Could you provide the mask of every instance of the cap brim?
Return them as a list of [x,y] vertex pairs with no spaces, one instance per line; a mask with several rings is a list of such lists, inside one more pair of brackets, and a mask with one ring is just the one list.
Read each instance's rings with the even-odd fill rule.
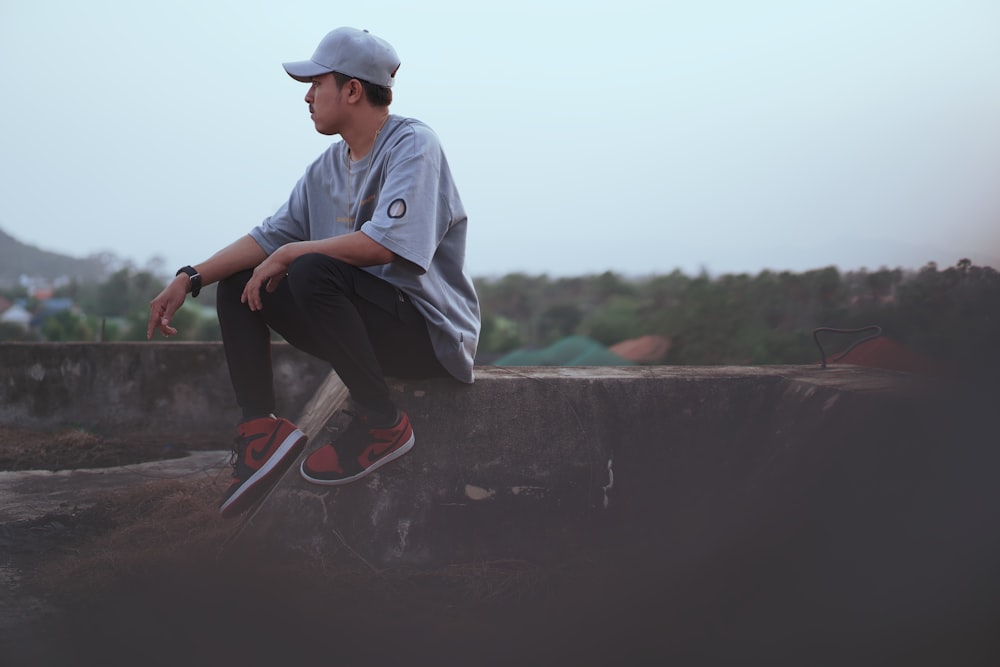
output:
[[288,75],[301,82],[309,82],[314,78],[331,72],[332,70],[316,63],[310,60],[302,61],[283,63],[283,67]]

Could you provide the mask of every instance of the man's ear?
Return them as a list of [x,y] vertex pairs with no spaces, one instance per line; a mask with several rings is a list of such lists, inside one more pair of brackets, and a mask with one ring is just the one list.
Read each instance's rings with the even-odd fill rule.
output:
[[361,83],[356,79],[351,79],[347,84],[349,87],[348,94],[348,98],[350,101],[361,102],[364,98],[364,91]]

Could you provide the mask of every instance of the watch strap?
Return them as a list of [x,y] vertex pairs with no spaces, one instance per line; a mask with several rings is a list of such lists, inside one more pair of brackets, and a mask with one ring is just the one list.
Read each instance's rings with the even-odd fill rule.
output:
[[191,296],[196,298],[199,294],[202,286],[202,280],[200,274],[192,266],[184,266],[176,272],[175,277],[183,273],[187,275],[189,278],[191,286]]

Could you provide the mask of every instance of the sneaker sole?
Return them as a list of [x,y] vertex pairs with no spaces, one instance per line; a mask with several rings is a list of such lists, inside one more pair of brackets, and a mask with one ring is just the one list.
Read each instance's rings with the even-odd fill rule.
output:
[[415,437],[412,433],[407,442],[402,445],[390,454],[377,461],[361,472],[351,477],[333,480],[320,479],[312,477],[306,472],[305,467],[306,461],[304,460],[300,466],[300,474],[306,481],[315,484],[329,486],[335,486],[348,484],[374,472],[381,467],[397,459],[405,454],[412,449],[415,441]]
[[269,485],[267,483],[288,469],[304,448],[308,438],[301,430],[297,429],[288,435],[275,452],[264,464],[261,468],[252,475],[221,505],[219,510],[221,515],[226,518],[235,516],[244,511],[263,495]]

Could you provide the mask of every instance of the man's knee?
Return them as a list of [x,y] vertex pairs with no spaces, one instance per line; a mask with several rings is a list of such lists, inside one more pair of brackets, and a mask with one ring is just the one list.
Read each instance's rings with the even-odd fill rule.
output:
[[310,253],[297,258],[289,265],[286,278],[290,288],[296,297],[305,296],[321,291],[329,290],[331,286],[342,292],[348,292],[351,281],[350,271],[353,267],[339,260],[320,253]]
[[241,271],[218,281],[216,292],[216,298],[218,302],[240,302],[247,282],[252,275],[252,271]]

